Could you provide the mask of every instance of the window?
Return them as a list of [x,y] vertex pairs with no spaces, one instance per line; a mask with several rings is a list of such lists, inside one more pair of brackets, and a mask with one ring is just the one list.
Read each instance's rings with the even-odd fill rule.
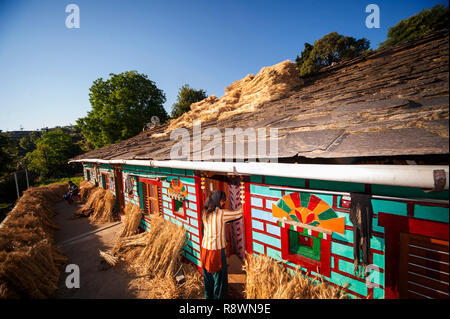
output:
[[186,219],[186,207],[185,200],[179,201],[181,200],[173,199],[172,200],[172,210],[174,214],[175,215],[182,218]]
[[89,181],[90,181],[91,177],[90,179],[90,170],[88,169],[86,169],[86,180]]
[[143,179],[139,179],[142,183],[142,203],[145,214],[151,214],[160,213],[159,196],[160,198],[159,185],[159,181],[154,181]]
[[102,186],[105,190],[108,189],[109,189],[109,178],[108,174],[103,173],[101,174],[102,178]]
[[296,255],[301,256],[315,260],[320,262],[320,239],[294,231],[288,229],[289,237],[289,253],[292,255]]
[[313,271],[329,277],[331,273],[331,234],[322,233],[312,230],[304,229],[289,224],[281,225],[282,258],[288,261],[296,264],[303,268],[305,268],[309,271]]

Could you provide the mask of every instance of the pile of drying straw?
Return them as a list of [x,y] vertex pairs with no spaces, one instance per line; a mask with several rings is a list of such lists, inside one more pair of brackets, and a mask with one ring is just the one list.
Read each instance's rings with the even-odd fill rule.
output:
[[115,221],[114,212],[114,208],[116,200],[114,195],[109,191],[99,187],[95,187],[92,183],[83,180],[80,184],[81,188],[80,193],[80,199],[86,202],[78,209],[79,210],[75,213],[75,217],[81,217],[79,216],[89,217],[90,221],[97,224],[111,222]]
[[7,216],[0,229],[0,298],[49,298],[57,288],[61,268],[67,261],[60,249],[56,248],[53,237],[53,231],[58,228],[51,218],[56,214],[53,204],[63,199],[63,195],[67,192],[67,184],[54,184],[49,186],[28,189],[19,200],[14,208]]
[[[141,292],[146,298],[156,299],[199,298],[203,292],[203,284],[201,275],[192,264],[182,262],[181,251],[186,239],[186,232],[183,228],[172,223],[159,216],[151,216],[150,231],[136,234],[142,215],[138,206],[130,204],[127,208],[126,222],[124,230],[118,237],[117,241],[111,252],[107,253],[101,252],[106,261],[114,265],[120,260],[124,262],[128,271],[136,275],[136,279],[132,280],[130,287]],[[175,276],[181,269],[185,276],[185,281],[179,284],[175,281]]]
[[245,292],[245,298],[250,299],[346,299],[347,297],[342,288],[328,286],[322,280],[312,280],[298,272],[289,275],[284,267],[273,259],[267,256],[258,256],[248,255],[244,268],[247,274]]

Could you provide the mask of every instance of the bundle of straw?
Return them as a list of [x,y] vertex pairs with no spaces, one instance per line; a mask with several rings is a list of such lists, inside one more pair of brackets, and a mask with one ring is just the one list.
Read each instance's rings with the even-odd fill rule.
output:
[[[143,292],[146,298],[157,299],[192,298],[197,298],[201,296],[203,291],[203,283],[201,275],[193,265],[189,264],[183,264],[181,258],[181,250],[185,242],[186,236],[186,232],[183,228],[172,223],[159,216],[152,216],[149,232],[145,232],[137,235],[126,237],[119,237],[112,253],[121,259],[129,263],[129,270],[137,274],[138,278],[134,279],[130,284],[131,287]],[[182,268],[186,279],[183,284],[179,285],[175,282],[174,275]]]
[[89,217],[90,221],[96,224],[111,222],[115,221],[114,211],[114,207],[116,202],[115,196],[110,192],[102,188],[96,187],[91,188],[85,193],[83,193],[83,196],[87,196],[86,202],[82,205],[72,217],[82,217],[80,216]]
[[122,237],[127,237],[136,234],[141,221],[143,215],[139,206],[129,203],[128,203],[125,208],[124,210],[125,214],[125,224],[123,230],[119,236]]
[[46,193],[52,198],[50,198],[53,202],[57,202],[63,200],[63,196],[68,192],[68,184],[63,183],[60,183],[56,184],[51,184],[47,186],[47,188]]
[[121,237],[119,236],[112,250],[112,254],[119,257],[119,258],[127,263],[129,263],[131,267],[134,263],[136,259],[142,251],[143,247],[147,244],[147,237],[150,235],[149,232],[144,232],[133,236],[125,237]]
[[114,256],[108,252],[107,252],[100,250],[99,251],[99,255],[109,264],[113,266],[115,266],[116,265],[118,261],[118,257]]
[[58,228],[51,218],[56,214],[52,204],[63,199],[61,195],[66,188],[65,183],[49,187],[29,188],[19,200],[14,208],[8,215],[8,220],[4,221],[0,230],[0,298],[48,298],[56,290],[61,268],[67,261],[60,249],[56,248],[53,239],[53,230]]
[[108,191],[104,191],[103,196],[94,205],[94,210],[92,214],[89,218],[90,221],[97,224],[111,222],[115,221],[114,213],[114,206],[116,201],[115,197],[112,193]]
[[87,217],[91,215],[93,213],[96,206],[102,197],[104,196],[106,191],[101,188],[96,187],[96,188],[92,190],[87,198],[85,203],[79,208],[75,214],[79,216],[83,216]]
[[91,192],[95,189],[95,185],[85,180],[82,180],[80,184],[80,192],[79,190],[80,200],[82,201],[86,201],[88,198]]
[[291,275],[286,270],[281,263],[267,256],[260,256],[248,255],[244,267],[247,274],[246,279],[245,298],[250,299],[344,299],[348,298],[344,291],[346,284],[343,288],[329,286],[324,282],[322,277],[320,280],[312,280],[307,277],[302,275],[300,270]]
[[179,268],[181,264],[181,256],[180,252],[185,242],[186,236],[186,231],[180,226],[165,220],[162,216],[153,216],[150,225],[150,236],[147,237],[147,243],[142,252],[139,256],[136,261],[137,264],[141,264],[147,271],[151,271],[155,275],[164,275],[173,276]]

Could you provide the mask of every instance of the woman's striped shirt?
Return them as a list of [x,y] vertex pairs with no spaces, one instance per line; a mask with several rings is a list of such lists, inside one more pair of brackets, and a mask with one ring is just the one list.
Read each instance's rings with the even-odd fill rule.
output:
[[220,249],[225,248],[226,244],[225,229],[225,223],[232,220],[242,217],[243,213],[242,208],[238,210],[234,211],[223,209],[216,208],[215,212],[208,214],[203,214],[202,219],[204,230],[202,242],[202,248],[210,250],[216,250]]

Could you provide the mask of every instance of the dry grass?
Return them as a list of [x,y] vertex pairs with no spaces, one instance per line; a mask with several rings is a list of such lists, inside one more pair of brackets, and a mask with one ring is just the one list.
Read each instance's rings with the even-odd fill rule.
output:
[[98,224],[116,221],[116,217],[114,215],[114,208],[116,200],[114,195],[109,191],[99,187],[91,187],[83,182],[82,186],[84,190],[80,198],[85,198],[85,202],[77,211],[72,217],[74,218],[79,217],[89,217],[89,220],[95,224]]
[[327,285],[322,279],[318,280],[312,280],[298,272],[291,275],[285,269],[282,264],[267,256],[258,256],[248,255],[244,268],[247,273],[245,292],[245,299],[347,299],[347,296],[342,288],[334,287]]
[[92,191],[93,190],[95,189],[95,185],[87,181],[84,180],[80,182],[80,192],[79,190],[80,200],[82,201],[86,201]]
[[54,184],[48,186],[28,189],[19,200],[14,208],[8,215],[8,219],[2,225],[0,232],[0,298],[49,298],[56,289],[60,273],[60,269],[67,261],[60,249],[56,248],[53,238],[53,232],[57,227],[51,218],[56,214],[53,207],[54,203],[63,199],[63,195],[67,192],[67,184]]
[[131,236],[136,234],[143,215],[139,206],[129,203],[128,203],[125,208],[124,210],[125,214],[125,223],[124,228],[121,234],[120,233],[120,237],[126,237]]
[[91,216],[89,216],[89,220],[95,224],[98,224],[112,222],[116,220],[114,213],[114,206],[116,201],[115,197],[111,192],[101,189],[104,192],[99,200],[100,201],[95,202],[94,210]]
[[[112,254],[121,260],[126,262],[128,270],[137,276],[130,284],[130,288],[139,291],[139,295],[145,298],[156,299],[199,298],[203,292],[203,282],[200,274],[194,266],[186,263],[182,263],[181,257],[181,250],[185,242],[186,236],[186,232],[183,228],[172,223],[159,216],[152,216],[150,227],[150,232],[145,232],[137,235],[126,237],[119,237],[116,244],[113,249]],[[182,268],[186,281],[182,284],[177,284],[173,276]]]

